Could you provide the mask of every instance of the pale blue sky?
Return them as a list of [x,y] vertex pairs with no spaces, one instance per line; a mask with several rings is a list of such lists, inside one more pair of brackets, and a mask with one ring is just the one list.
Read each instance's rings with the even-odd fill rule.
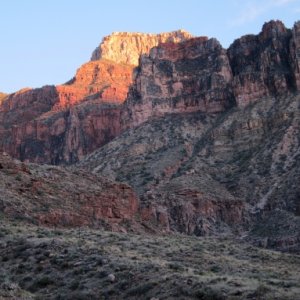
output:
[[56,84],[63,83],[73,77],[77,68],[83,63],[88,61],[93,50],[100,42],[103,36],[107,35],[114,31],[127,31],[156,33],[184,29],[197,36],[205,35],[209,37],[216,37],[226,48],[237,38],[245,34],[259,32],[264,22],[274,19],[281,19],[290,29],[296,20],[300,20],[300,0],[183,0],[118,0],[0,0],[0,34],[1,38],[0,55],[0,91],[7,92],[12,92],[25,87],[38,87],[48,84]]

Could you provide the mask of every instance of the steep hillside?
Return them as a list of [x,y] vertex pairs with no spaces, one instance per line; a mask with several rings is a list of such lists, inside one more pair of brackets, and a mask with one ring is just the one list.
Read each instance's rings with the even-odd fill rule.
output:
[[165,230],[173,230],[198,235],[227,233],[232,231],[244,234],[250,230],[249,235],[261,235],[264,245],[283,249],[300,250],[299,188],[300,172],[299,159],[300,95],[291,95],[276,98],[270,97],[262,99],[244,108],[232,108],[223,114],[215,115],[203,113],[175,114],[149,121],[134,129],[129,130],[105,146],[85,158],[79,165],[99,174],[128,183],[136,190],[141,200],[141,213]]
[[10,218],[12,220],[25,220],[28,222],[46,226],[65,227],[80,227],[87,226],[97,228],[104,228],[112,230],[123,231],[132,228],[138,228],[135,220],[138,204],[138,200],[135,194],[130,187],[124,184],[114,182],[99,176],[84,172],[71,172],[59,167],[43,165],[43,166],[32,164],[28,165],[12,159],[5,154],[0,156],[0,176],[1,180],[0,185],[1,192],[0,199],[0,214]]
[[140,214],[167,231],[178,231],[190,234],[207,235],[234,232],[265,246],[274,247],[278,249],[300,251],[299,181],[300,171],[298,160],[300,152],[299,141],[299,95],[297,91],[298,57],[293,54],[299,49],[298,36],[300,22],[296,23],[293,30],[286,29],[281,21],[271,21],[263,26],[261,33],[237,39],[226,52],[215,39],[197,38],[175,44],[161,44],[142,57],[136,77],[122,111],[122,125],[126,128],[132,128],[81,161],[79,165],[92,171],[130,184],[141,198]]

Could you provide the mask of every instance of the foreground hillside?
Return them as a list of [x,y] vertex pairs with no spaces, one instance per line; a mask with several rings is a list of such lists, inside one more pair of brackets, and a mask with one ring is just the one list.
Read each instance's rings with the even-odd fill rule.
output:
[[87,172],[82,172],[76,171],[72,172],[68,171],[63,168],[45,165],[25,164],[11,158],[7,155],[0,154],[0,213],[8,217],[13,220],[23,220],[40,225],[52,226],[73,227],[87,226],[95,228],[104,228],[112,230],[125,231],[128,229],[133,229],[137,230],[135,219],[138,205],[138,199],[135,193],[129,186],[109,180],[100,176],[96,176]]
[[300,257],[256,248],[240,241],[230,239],[200,238],[184,236],[145,236],[114,233],[84,228],[78,229],[53,229],[31,226],[16,221],[12,222],[0,217],[0,299],[111,299],[212,299],[216,300],[227,299],[288,299],[292,300],[299,299],[300,289]]

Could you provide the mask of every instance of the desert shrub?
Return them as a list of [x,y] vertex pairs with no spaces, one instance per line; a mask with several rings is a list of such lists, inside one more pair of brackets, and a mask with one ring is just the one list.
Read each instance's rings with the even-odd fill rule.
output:
[[142,296],[146,294],[149,291],[154,288],[157,284],[156,282],[148,282],[136,286],[128,290],[126,294],[128,296]]
[[206,300],[225,300],[225,297],[218,291],[212,289],[208,287],[195,291],[194,296],[197,298],[195,299]]

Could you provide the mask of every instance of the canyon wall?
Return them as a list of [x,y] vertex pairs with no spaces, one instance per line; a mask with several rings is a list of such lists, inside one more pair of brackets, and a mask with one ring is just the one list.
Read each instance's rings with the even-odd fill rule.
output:
[[165,43],[153,48],[148,55],[142,55],[135,79],[123,108],[122,115],[122,127],[127,128],[134,127],[154,117],[158,117],[171,113],[181,113],[197,111],[211,113],[222,112],[233,106],[243,107],[254,101],[260,100],[265,97],[282,95],[295,92],[299,89],[299,51],[300,22],[296,22],[292,30],[286,28],[281,21],[271,21],[264,24],[261,32],[257,35],[247,35],[235,40],[228,50],[224,49],[216,39],[208,39],[204,37],[190,39],[177,44]]
[[56,86],[47,86],[37,89],[25,89],[10,95],[0,105],[0,148],[14,157],[26,161],[55,164],[68,164],[76,162],[85,155],[100,147],[111,140],[121,132],[120,117],[121,105],[126,99],[129,87],[132,83],[132,75],[134,71],[134,64],[138,64],[138,60],[141,53],[147,53],[155,45],[163,41],[177,42],[185,40],[192,36],[183,30],[162,34],[142,34],[116,33],[104,38],[99,48],[100,52],[94,52],[92,60],[78,68],[75,77],[65,84]]
[[140,61],[139,70],[124,106],[123,115],[124,126],[130,127],[139,125],[149,118],[161,116],[167,113],[184,113],[197,111],[201,112],[214,113],[221,112],[235,105],[234,97],[231,86],[232,76],[231,70],[228,58],[225,50],[216,39],[208,39],[204,37],[200,37],[176,44],[170,43],[166,43],[152,49],[149,56],[143,55]]
[[223,112],[234,106],[243,107],[252,102],[261,101],[266,97],[284,95],[298,91],[300,86],[300,22],[295,23],[293,29],[287,29],[281,21],[266,22],[258,35],[247,35],[235,40],[228,50],[224,49],[216,39],[203,37],[194,38],[188,33],[182,30],[157,35],[134,33],[115,33],[104,38],[101,44],[93,53],[92,60],[79,68],[74,78],[65,84],[56,86],[48,86],[38,89],[26,89],[4,97],[0,105],[0,148],[17,158],[24,160],[56,164],[75,162],[92,151],[102,146],[128,128],[135,127],[148,120],[169,114],[178,113],[204,112],[210,114],[215,114]]

